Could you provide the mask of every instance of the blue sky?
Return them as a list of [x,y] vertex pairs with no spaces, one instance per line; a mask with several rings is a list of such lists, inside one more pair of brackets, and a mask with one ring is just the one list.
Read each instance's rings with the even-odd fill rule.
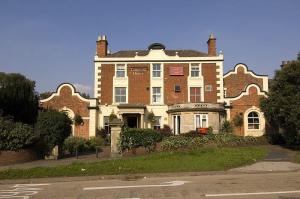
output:
[[70,82],[80,85],[85,92],[93,87],[94,76],[93,58],[95,51],[95,42],[99,34],[106,34],[108,38],[109,48],[112,52],[127,49],[146,49],[152,42],[161,42],[169,49],[193,49],[206,52],[207,48],[206,42],[210,33],[213,32],[217,38],[217,49],[224,51],[225,63],[225,72],[232,68],[236,64],[242,62],[257,73],[273,76],[274,70],[278,69],[282,60],[296,59],[297,54],[300,49],[300,16],[299,12],[300,0],[221,0],[217,1],[209,0],[126,0],[115,1],[73,0],[0,0],[0,71],[21,73],[36,81],[36,88],[39,92],[55,90],[58,84],[65,82]]

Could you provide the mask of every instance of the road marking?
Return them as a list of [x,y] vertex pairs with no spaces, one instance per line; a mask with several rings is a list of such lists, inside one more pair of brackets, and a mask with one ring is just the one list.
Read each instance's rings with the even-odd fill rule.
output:
[[89,187],[83,188],[84,191],[91,190],[97,190],[114,189],[121,189],[134,188],[138,188],[155,187],[165,187],[180,186],[184,184],[190,182],[188,181],[173,181],[169,182],[165,182],[158,185],[141,185],[125,186],[119,186],[103,187]]
[[17,184],[11,188],[14,188],[12,189],[4,190],[0,190],[0,199],[4,199],[5,198],[7,199],[14,198],[29,199],[29,197],[38,193],[40,193],[38,192],[44,189],[39,187],[42,186],[46,186],[51,184]]
[[280,194],[285,194],[300,193],[300,190],[297,190],[293,191],[285,191],[269,192],[261,192],[239,193],[234,193],[218,194],[205,194],[205,197],[217,197],[234,196],[238,196],[255,195],[263,195]]

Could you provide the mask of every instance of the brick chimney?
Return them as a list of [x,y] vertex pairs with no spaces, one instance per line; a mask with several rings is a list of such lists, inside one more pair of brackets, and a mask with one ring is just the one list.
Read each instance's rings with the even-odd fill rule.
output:
[[107,56],[108,48],[107,50],[108,43],[106,39],[106,36],[104,35],[102,35],[98,37],[96,44],[96,53],[98,57],[105,57]]
[[208,46],[208,55],[211,56],[216,56],[216,39],[213,34],[214,33],[211,33],[209,38],[207,42]]

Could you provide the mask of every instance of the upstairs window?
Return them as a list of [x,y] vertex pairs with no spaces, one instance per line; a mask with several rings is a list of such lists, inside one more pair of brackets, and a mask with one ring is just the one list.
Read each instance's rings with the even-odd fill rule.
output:
[[115,90],[115,102],[118,103],[126,103],[126,87],[116,87]]
[[260,124],[259,120],[259,116],[258,113],[253,111],[254,112],[250,112],[248,115],[248,129],[259,129],[259,124]]
[[116,76],[117,77],[125,77],[125,65],[117,65]]
[[153,64],[152,67],[152,77],[161,77],[161,64]]
[[160,103],[161,101],[161,87],[153,87],[152,90],[152,102],[155,103]]
[[197,103],[201,102],[201,87],[190,87],[190,102],[193,103]]
[[191,77],[199,77],[200,75],[200,69],[199,64],[191,64]]

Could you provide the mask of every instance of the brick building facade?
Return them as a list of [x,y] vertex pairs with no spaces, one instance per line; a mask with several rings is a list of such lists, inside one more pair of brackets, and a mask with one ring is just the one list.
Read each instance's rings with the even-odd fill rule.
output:
[[[50,106],[60,110],[65,107],[89,119],[89,127],[84,127],[90,131],[94,132],[96,128],[107,128],[109,117],[113,112],[118,118],[122,119],[127,126],[139,128],[161,128],[165,125],[169,125],[175,134],[185,133],[200,127],[205,128],[212,127],[214,132],[218,133],[222,124],[226,119],[230,120],[238,115],[244,119],[244,125],[235,131],[236,134],[258,136],[264,134],[265,124],[263,114],[259,109],[259,100],[268,90],[268,77],[257,75],[251,71],[243,64],[237,64],[233,70],[223,76],[223,68],[224,56],[216,52],[216,38],[211,34],[208,40],[208,52],[204,53],[194,50],[168,50],[163,44],[157,43],[151,44],[147,50],[128,50],[108,53],[108,42],[105,36],[100,36],[96,43],[96,54],[94,58],[95,68],[95,78],[94,91],[95,99],[83,99],[77,95],[72,85],[61,86],[50,98],[41,101],[43,107]],[[148,117],[150,113],[155,116],[156,123],[151,122]],[[76,133],[79,136],[95,135],[90,132],[84,134]],[[92,114],[88,104],[95,106]]]

